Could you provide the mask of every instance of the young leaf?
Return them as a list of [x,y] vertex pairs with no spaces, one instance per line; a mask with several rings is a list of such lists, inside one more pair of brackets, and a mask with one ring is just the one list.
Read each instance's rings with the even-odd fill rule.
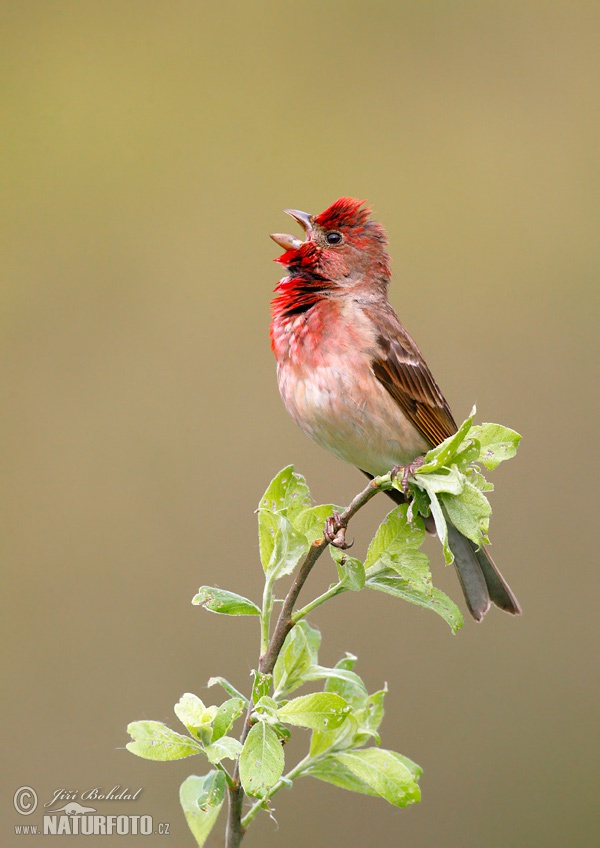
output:
[[223,736],[228,733],[236,719],[242,714],[244,707],[244,701],[239,698],[231,698],[219,706],[218,710],[213,722],[213,732],[212,741],[214,742]]
[[311,502],[309,490],[305,478],[301,475],[294,472],[294,466],[290,465],[281,470],[272,480],[259,503],[259,510],[265,510],[272,513],[280,513],[290,517],[310,506]]
[[152,721],[139,721],[128,724],[127,731],[134,740],[126,745],[127,749],[132,753],[145,759],[157,761],[168,761],[182,759],[202,752],[202,748],[199,743],[188,737],[175,732],[160,722]]
[[409,767],[392,752],[377,747],[332,753],[314,767],[310,768],[308,772],[314,776],[348,789],[381,797],[397,807],[406,807],[420,800],[420,791],[415,774]]
[[229,736],[223,736],[216,741],[205,747],[205,753],[211,763],[215,765],[225,758],[236,759],[240,754],[242,750],[242,744],[236,739]]
[[318,652],[321,636],[319,631],[311,627],[305,620],[297,623],[287,636],[280,654],[274,667],[273,680],[275,690],[274,697],[279,698],[292,692],[304,682],[304,673],[312,666],[318,664]]
[[254,671],[254,679],[252,691],[252,699],[255,704],[270,692],[273,679],[272,674],[265,674],[259,671]]
[[[350,702],[352,698],[346,697],[345,692],[341,690],[344,686],[349,692],[358,691],[362,686],[365,698],[367,693],[363,683],[359,676],[352,671],[337,667],[331,668],[325,667],[318,665],[311,665],[303,675],[303,682],[309,682],[324,679],[328,680],[324,691],[335,692]],[[339,690],[331,687],[331,683],[339,681],[341,685]]]
[[326,692],[334,693],[339,695],[351,705],[353,709],[358,709],[362,707],[366,701],[368,695],[366,687],[360,676],[353,671],[357,658],[351,654],[348,654],[337,663],[333,669],[323,669],[328,672],[325,687]]
[[283,723],[310,728],[314,730],[324,731],[336,729],[343,723],[351,709],[347,702],[337,694],[323,692],[297,697],[278,709],[278,717]]
[[304,476],[295,473],[292,465],[281,470],[272,481],[260,501],[258,511],[260,557],[265,573],[274,580],[292,572],[301,557],[307,551],[311,544],[303,533],[297,530],[294,525],[295,517],[311,506],[310,494]]
[[263,797],[266,793],[277,781],[283,772],[284,764],[284,753],[278,737],[273,728],[265,722],[259,720],[251,729],[244,744],[239,761],[239,768],[241,783],[247,795],[254,797]]
[[218,707],[214,706],[206,708],[201,700],[195,695],[191,693],[185,693],[174,707],[174,711],[178,718],[186,727],[192,736],[199,739],[204,744],[209,744],[212,740],[212,723],[218,711]]
[[263,510],[259,510],[258,516],[259,526],[259,546],[261,562],[266,575],[272,579],[277,579],[292,572],[301,558],[308,550],[310,546],[305,536],[296,531],[288,518],[284,515]]
[[244,597],[232,592],[212,587],[202,586],[191,602],[195,605],[200,605],[210,611],[221,614],[238,616],[243,615],[260,615],[260,609],[251,601]]
[[366,587],[398,597],[417,605],[431,610],[441,616],[449,625],[454,634],[463,626],[463,617],[455,603],[440,590],[434,587],[425,592],[411,586],[392,569],[385,569],[366,579]]
[[439,495],[450,522],[464,535],[479,546],[486,540],[489,528],[489,518],[491,514],[491,507],[485,495],[473,484],[466,482],[460,495],[456,496],[444,494]]
[[365,580],[365,570],[361,561],[345,554],[339,549],[329,545],[330,553],[337,566],[338,575],[340,583],[347,589],[353,591],[359,591],[364,588]]
[[215,823],[223,803],[225,792],[225,775],[219,771],[212,771],[204,777],[190,776],[181,784],[179,798],[186,820],[199,848],[203,846]]
[[426,473],[422,473],[422,469],[418,469],[414,474],[414,478],[417,485],[425,488],[428,493],[432,492],[437,494],[443,492],[455,495],[460,494],[466,480],[465,475],[460,471],[456,465],[449,468],[445,468],[438,472]]
[[515,456],[521,437],[516,431],[498,424],[484,423],[485,424],[473,426],[472,435],[479,442],[481,447],[479,459],[482,464],[490,470],[495,469],[498,464]]
[[453,562],[453,555],[448,544],[448,531],[446,523],[446,519],[441,505],[436,494],[435,490],[429,488],[428,475],[424,475],[418,484],[427,492],[429,498],[431,514],[434,519],[437,536],[442,546],[446,563],[449,564]]
[[273,698],[267,695],[263,695],[255,704],[254,711],[261,716],[265,720],[272,724],[277,721],[277,716],[278,704]]
[[[369,785],[355,776],[338,758],[338,753],[334,748],[329,755],[319,759],[303,772],[304,775],[311,776],[334,785],[340,788],[359,793],[374,796],[379,795]],[[316,750],[315,755],[323,752],[320,750]],[[313,754],[311,745],[311,757]]]
[[324,529],[326,520],[331,516],[335,510],[342,511],[342,508],[329,504],[325,504],[308,508],[301,511],[294,515],[293,520],[293,525],[296,530],[305,537],[310,545],[324,537]]
[[341,750],[354,747],[354,741],[359,731],[359,726],[356,717],[350,712],[345,721],[337,729],[324,731],[314,730],[311,735],[310,749],[309,754],[311,758],[316,758],[328,751]]
[[207,684],[208,688],[218,684],[233,698],[241,699],[247,707],[249,703],[249,699],[241,693],[228,681],[224,678],[219,676],[209,678]]
[[477,487],[481,492],[494,491],[494,484],[488,482],[475,465],[472,465],[466,469],[465,474],[469,482]]
[[432,449],[425,455],[423,464],[418,470],[418,472],[428,473],[450,465],[454,462],[454,458],[460,450],[468,434],[474,436],[473,432],[469,433],[472,427],[474,415],[476,411],[474,407],[470,416],[465,420],[456,433],[446,439],[439,445]]
[[206,711],[206,707],[200,698],[192,693],[185,693],[181,697],[179,701],[174,707],[175,714],[188,730],[199,728],[203,721]]
[[392,510],[381,524],[369,546],[364,565],[367,575],[378,565],[382,556],[394,559],[402,555],[409,549],[419,549],[423,543],[425,535],[424,523],[417,517],[410,523],[407,519],[407,506],[403,505]]
[[364,707],[354,713],[360,728],[355,740],[356,747],[366,743],[371,738],[375,738],[378,745],[380,741],[377,731],[383,719],[384,713],[384,708],[383,703],[387,689],[387,685],[383,689],[369,696],[366,700]]

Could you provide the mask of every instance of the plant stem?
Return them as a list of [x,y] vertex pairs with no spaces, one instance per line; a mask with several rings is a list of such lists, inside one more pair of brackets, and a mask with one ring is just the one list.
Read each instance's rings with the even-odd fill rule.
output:
[[316,598],[305,606],[293,613],[292,618],[293,623],[295,624],[304,617],[326,601],[348,590],[341,583],[337,583],[321,595]]
[[216,764],[216,768],[220,770],[220,771],[224,773],[226,782],[229,788],[230,788],[234,785],[232,776],[229,773],[226,767],[224,767],[220,762]]
[[270,634],[270,622],[273,605],[273,595],[272,597],[273,581],[270,579],[266,579],[265,586],[263,593],[263,600],[261,618],[261,656],[268,650]]
[[[266,588],[263,597],[263,612],[261,616],[261,655],[259,663],[259,671],[264,674],[271,674],[284,643],[286,637],[295,624],[293,612],[297,598],[312,569],[323,552],[328,546],[328,541],[323,538],[314,542],[303,560],[290,589],[284,601],[272,637],[268,638],[270,617],[272,606],[272,587]],[[238,758],[228,794],[228,818],[226,832],[226,848],[239,848],[245,832],[245,826],[242,820],[242,810],[244,794],[239,775],[239,760]],[[346,528],[351,518],[380,491],[390,488],[390,474],[372,479],[364,489],[356,495],[340,516],[338,524],[340,528]],[[240,741],[243,746],[251,726],[250,718],[254,704],[250,702]],[[327,600],[322,596],[317,605]],[[264,642],[268,642],[266,650],[262,649]]]
[[287,785],[297,777],[301,775],[305,767],[311,761],[308,754],[286,775],[281,777],[270,789],[265,796],[254,803],[246,815],[242,818],[242,827],[247,828],[248,824],[252,821],[266,801],[267,801],[282,788]]

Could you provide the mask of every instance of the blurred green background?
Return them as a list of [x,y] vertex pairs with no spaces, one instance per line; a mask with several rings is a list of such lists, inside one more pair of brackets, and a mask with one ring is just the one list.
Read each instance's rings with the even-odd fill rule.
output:
[[[593,717],[597,564],[592,461],[598,250],[597,5],[585,2],[350,2],[254,3],[117,0],[1,2],[3,147],[1,170],[5,424],[4,429],[3,753],[2,844],[26,846],[33,839],[14,835],[14,825],[40,822],[15,814],[13,791],[28,783],[45,802],[57,789],[144,787],[138,802],[104,804],[98,812],[145,814],[171,823],[171,837],[148,837],[144,845],[194,845],[177,802],[179,782],[204,763],[153,764],[125,752],[127,722],[148,717],[177,724],[171,707],[186,690],[208,699],[207,678],[220,673],[246,689],[259,647],[256,622],[212,616],[189,604],[199,585],[210,582],[257,598],[260,588],[254,508],[271,475],[290,461],[308,477],[316,500],[344,503],[362,486],[361,477],[309,442],[287,417],[279,399],[268,338],[269,298],[280,273],[268,233],[294,227],[280,210],[290,206],[318,213],[343,193],[369,199],[388,230],[395,277],[391,300],[420,345],[460,421],[476,401],[480,420],[501,421],[525,434],[519,458],[495,473],[493,552],[526,610],[518,621],[496,612],[453,637],[441,619],[376,593],[344,595],[312,618],[323,630],[325,663],[352,650],[371,691],[389,682],[383,742],[423,765],[423,804],[405,811],[307,779],[275,799],[279,829],[265,816],[251,827],[247,846],[392,844],[452,848],[593,845],[592,812],[597,804]],[[377,500],[353,526],[359,553],[388,505]],[[433,544],[436,583],[460,600],[458,585]],[[327,586],[332,571],[325,563],[310,586]],[[223,845],[219,826],[209,845]]]

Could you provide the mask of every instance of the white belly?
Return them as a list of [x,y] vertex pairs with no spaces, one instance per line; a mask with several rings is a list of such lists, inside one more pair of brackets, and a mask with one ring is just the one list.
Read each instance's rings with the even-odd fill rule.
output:
[[395,465],[404,465],[429,449],[429,445],[369,369],[365,367],[362,372],[342,371],[323,365],[313,368],[299,377],[287,363],[278,367],[278,378],[280,391],[287,410],[304,432],[319,444],[340,458],[373,475],[385,474]]

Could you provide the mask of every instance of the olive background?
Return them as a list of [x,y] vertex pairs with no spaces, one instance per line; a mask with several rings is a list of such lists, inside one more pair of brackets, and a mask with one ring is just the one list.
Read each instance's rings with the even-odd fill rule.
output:
[[[333,663],[347,650],[359,655],[358,669],[373,692],[388,681],[382,744],[406,754],[424,766],[422,803],[405,811],[307,778],[275,798],[277,826],[266,815],[256,820],[243,843],[251,846],[372,845],[519,848],[593,845],[592,810],[598,805],[593,698],[597,696],[596,391],[591,367],[597,365],[598,7],[591,2],[303,2],[218,3],[161,0],[18,0],[1,1],[3,150],[1,159],[4,575],[2,612],[4,722],[1,844],[25,846],[37,840],[14,835],[14,825],[41,823],[41,806],[59,789],[144,788],[136,802],[98,802],[98,813],[151,814],[157,822],[171,822],[171,836],[148,836],[144,846],[194,845],[178,803],[178,784],[190,773],[204,773],[200,758],[165,764],[133,758],[124,748],[128,721],[151,717],[178,727],[171,705],[187,690],[207,701],[222,694],[205,686],[210,675],[223,675],[246,691],[257,662],[257,620],[215,617],[189,602],[200,584],[217,584],[257,599],[261,590],[254,508],[272,475],[290,462],[308,478],[316,501],[346,503],[362,487],[362,477],[316,447],[288,419],[276,389],[274,362],[268,346],[269,300],[281,271],[268,232],[297,230],[286,206],[317,213],[343,194],[366,198],[387,227],[394,271],[391,299],[408,329],[416,337],[458,420],[477,402],[479,420],[501,421],[524,435],[518,458],[494,473],[492,551],[521,601],[525,614],[517,619],[492,611],[480,626],[469,620],[456,637],[437,616],[374,592],[347,593],[311,618],[323,633],[322,662]],[[360,554],[386,511],[379,497],[355,521],[351,531]],[[436,540],[428,541],[435,581],[462,604],[453,569],[445,569]],[[40,809],[25,819],[11,803],[15,790],[25,784],[37,789]],[[306,589],[306,600],[332,579],[333,567],[325,557]],[[297,731],[287,757],[299,757],[308,739]],[[222,817],[207,844],[223,846]]]

